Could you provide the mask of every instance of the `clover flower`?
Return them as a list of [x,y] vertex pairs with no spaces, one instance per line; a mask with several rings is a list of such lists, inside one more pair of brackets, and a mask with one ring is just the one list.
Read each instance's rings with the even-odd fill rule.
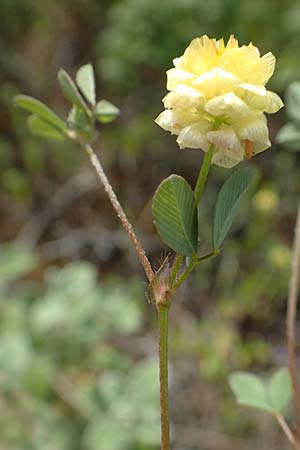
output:
[[175,67],[167,71],[167,88],[170,92],[164,97],[163,102],[166,109],[155,120],[160,127],[178,136],[177,141],[181,148],[201,149],[206,152],[213,143],[215,149],[212,162],[218,165],[229,168],[239,163],[245,157],[249,159],[254,155],[267,149],[271,145],[270,141],[265,113],[275,113],[283,106],[283,102],[278,95],[271,91],[266,90],[265,85],[273,74],[275,66],[275,56],[270,52],[261,57],[259,51],[252,43],[239,47],[238,41],[232,35],[225,46],[223,39],[215,40],[205,35],[193,40],[182,56],[173,60]]

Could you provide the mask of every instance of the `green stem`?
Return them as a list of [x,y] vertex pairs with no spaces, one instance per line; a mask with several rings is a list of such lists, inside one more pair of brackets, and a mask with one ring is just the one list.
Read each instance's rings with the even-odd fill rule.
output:
[[176,291],[179,287],[186,279],[189,275],[194,269],[198,264],[198,259],[193,259],[190,264],[189,264],[185,270],[181,275],[177,281],[174,286],[174,290]]
[[212,159],[215,148],[216,147],[212,144],[211,144],[209,149],[205,154],[201,167],[194,192],[196,201],[196,205],[198,206],[201,197],[207,178],[211,164]]
[[172,287],[176,279],[178,271],[182,263],[183,259],[183,255],[177,253],[172,267],[171,276],[171,285]]
[[174,285],[174,292],[178,289],[181,284],[185,281],[188,276],[194,269],[197,266],[201,263],[205,261],[218,255],[220,251],[219,249],[215,249],[213,252],[193,260],[192,261],[181,275],[177,281]]
[[[169,308],[172,300],[170,296],[167,297],[163,301],[156,301],[158,313],[159,331],[159,363],[161,419],[161,450],[170,450],[169,409],[168,374],[168,318]],[[183,259],[182,255],[177,254],[171,272],[171,286],[173,287],[171,297],[175,292],[178,287],[179,287],[192,271],[200,262],[213,256],[215,256],[215,252],[200,258],[194,257],[189,265],[176,282],[177,274]],[[211,145],[208,151],[205,155],[199,174],[194,192],[197,206],[198,206],[206,181],[210,167],[214,151],[214,145]]]
[[170,450],[169,414],[168,384],[168,320],[169,306],[159,304],[157,307],[158,311],[159,333],[159,349],[160,393],[161,419],[161,450]]

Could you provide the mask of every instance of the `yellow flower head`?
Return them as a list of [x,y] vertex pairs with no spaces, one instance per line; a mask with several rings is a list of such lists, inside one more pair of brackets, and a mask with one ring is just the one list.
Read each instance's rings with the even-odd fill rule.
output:
[[228,168],[238,164],[244,157],[248,158],[270,147],[268,130],[265,113],[275,113],[283,106],[283,102],[278,95],[273,92],[266,90],[265,85],[274,72],[275,56],[270,52],[261,57],[258,49],[251,44],[239,47],[238,42],[232,35],[225,46],[223,39],[211,39],[207,35],[194,39],[181,57],[174,59],[174,67],[167,72],[167,88],[170,92],[164,97],[163,102],[166,109],[155,119],[158,125],[174,134],[178,135],[177,142],[181,148],[193,148],[207,151],[212,143],[215,147],[213,158],[213,163]]

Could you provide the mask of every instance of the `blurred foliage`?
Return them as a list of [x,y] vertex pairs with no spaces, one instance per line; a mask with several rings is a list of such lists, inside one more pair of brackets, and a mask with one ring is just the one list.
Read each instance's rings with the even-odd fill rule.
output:
[[286,103],[286,108],[288,116],[290,121],[282,127],[277,135],[276,139],[278,144],[283,144],[287,149],[292,150],[298,151],[300,148],[300,82],[294,82],[289,86],[287,90],[285,99]]
[[[109,205],[92,175],[84,155],[72,143],[46,142],[31,136],[26,127],[25,115],[12,106],[12,98],[21,92],[39,98],[63,117],[69,108],[59,91],[56,75],[61,66],[73,77],[80,65],[92,62],[96,69],[97,97],[109,99],[121,109],[121,115],[116,122],[100,129],[101,156],[122,203],[141,235],[153,264],[164,249],[153,228],[149,200],[160,181],[171,173],[178,173],[194,184],[202,156],[199,151],[179,152],[172,136],[160,130],[153,121],[162,108],[161,99],[165,92],[165,72],[191,39],[204,33],[225,39],[233,32],[241,42],[253,41],[263,52],[272,51],[277,57],[277,70],[269,86],[282,94],[290,83],[300,79],[300,65],[296,57],[300,41],[300,6],[296,0],[241,0],[171,0],[167,2],[140,0],[99,1],[65,0],[0,0],[0,240],[23,242],[27,247],[10,244],[0,247],[0,404],[3,414],[0,420],[0,447],[6,450],[93,450],[100,447],[109,450],[152,450],[158,445],[157,384],[154,338],[155,321],[152,307],[144,307],[142,283],[130,278],[140,269]],[[263,426],[266,448],[285,449],[285,442],[260,412],[240,414],[225,379],[232,370],[254,370],[259,372],[286,365],[287,356],[284,344],[286,299],[294,218],[300,192],[299,177],[299,153],[286,151],[279,141],[273,148],[252,160],[262,173],[257,186],[242,206],[225,248],[217,259],[201,267],[175,301],[171,318],[171,406],[173,423],[249,438],[248,449],[263,448],[256,427]],[[212,213],[219,189],[228,173],[214,166],[207,187],[200,224],[201,242],[210,242]],[[300,116],[281,113],[269,119],[271,142],[282,124]],[[202,435],[194,442],[181,442],[174,426],[177,449],[211,448]],[[225,448],[224,439],[215,434],[215,448]],[[241,448],[232,438],[227,449]]]
[[[1,249],[0,270],[3,275],[0,294],[1,300],[0,339],[1,409],[7,412],[0,419],[0,442],[6,448],[39,449],[43,448],[61,450],[79,448],[90,450],[99,449],[99,443],[109,450],[158,448],[159,438],[158,371],[156,361],[146,356],[137,360],[125,352],[110,346],[109,339],[113,334],[123,340],[140,332],[143,324],[142,306],[140,302],[143,293],[133,281],[126,283],[126,292],[119,280],[113,278],[105,283],[98,284],[95,268],[91,264],[80,262],[67,265],[63,269],[49,268],[45,275],[44,286],[26,279],[26,274],[32,270],[36,258],[25,248],[8,245]],[[20,276],[25,278],[16,284]]]

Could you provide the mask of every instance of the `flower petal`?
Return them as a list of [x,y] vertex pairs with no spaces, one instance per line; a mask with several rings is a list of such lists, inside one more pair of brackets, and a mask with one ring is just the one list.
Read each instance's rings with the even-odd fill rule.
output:
[[162,128],[169,131],[173,134],[177,135],[180,133],[181,129],[200,120],[199,119],[198,114],[195,114],[188,111],[186,112],[179,110],[166,110],[159,114],[159,116],[154,121]]
[[204,98],[202,94],[197,90],[191,87],[187,86],[183,84],[178,84],[173,90],[164,97],[163,101],[165,108],[182,109],[186,109],[193,110],[197,111],[197,108],[204,106]]
[[183,57],[184,61],[185,69],[190,71],[197,75],[200,75],[216,66],[219,60],[219,56],[216,39],[211,39],[205,35],[201,37],[193,39],[189,46],[184,53]]
[[233,128],[226,125],[222,125],[218,130],[214,130],[207,133],[207,138],[209,142],[215,145],[217,150],[220,150],[231,155],[235,157],[243,158],[244,149],[239,140]]
[[162,128],[167,131],[171,131],[172,130],[174,118],[173,117],[173,112],[170,110],[164,110],[164,111],[160,113],[158,117],[155,119],[155,123],[156,123]]
[[242,97],[247,104],[252,108],[265,112],[270,113],[274,113],[284,106],[284,105],[280,97],[275,93],[271,91],[267,91],[264,86],[258,86],[251,84],[245,84],[243,83],[238,86],[241,88],[241,93]]
[[253,142],[252,145],[252,154],[253,156],[264,151],[270,147],[271,145],[271,143],[269,139],[268,140],[262,143],[258,142]]
[[235,35],[230,35],[230,36],[226,45],[226,48],[227,50],[233,48],[237,48],[239,45],[238,40],[233,36]]
[[187,82],[192,82],[196,77],[193,73],[189,72],[188,71],[175,68],[173,68],[167,71],[167,89],[171,91],[173,89],[179,84],[184,82],[189,83]]
[[181,149],[188,147],[189,148],[201,149],[205,151],[209,150],[209,144],[206,135],[208,130],[211,129],[211,124],[207,120],[202,122],[196,123],[188,126],[182,129],[178,136],[177,141]]
[[236,156],[231,155],[226,153],[222,151],[217,151],[214,155],[213,154],[212,163],[225,168],[230,168],[236,165],[243,160],[243,156],[240,157],[236,155]]
[[238,136],[240,140],[248,140],[254,143],[261,144],[259,147],[267,145],[266,149],[270,145],[269,141],[269,137],[267,124],[265,114],[259,114],[259,115],[246,118],[239,121],[234,124],[234,127]]
[[214,97],[208,101],[205,107],[205,110],[214,116],[220,116],[225,115],[232,118],[237,118],[248,115],[250,111],[250,109],[248,105],[236,95],[232,92]]
[[270,52],[269,52],[263,56],[260,60],[261,62],[261,66],[260,71],[258,75],[259,80],[258,84],[266,84],[269,79],[270,79],[274,72],[276,61],[276,59],[274,55]]
[[259,85],[265,85],[269,79],[273,75],[276,60],[273,54],[270,52],[260,58],[259,50],[251,44],[247,46],[243,46],[238,48],[233,48],[226,51],[220,60],[220,66],[227,70],[232,71],[235,75],[246,83],[251,83]]
[[207,98],[211,98],[215,96],[223,94],[234,90],[234,87],[238,85],[240,81],[235,75],[228,71],[218,67],[217,67],[203,74],[194,80],[192,84],[198,88]]
[[159,115],[155,120],[156,123],[162,128],[167,131],[170,131],[172,135],[173,134],[179,134],[179,133],[183,126],[182,124],[177,118],[172,110],[166,110],[159,114]]

